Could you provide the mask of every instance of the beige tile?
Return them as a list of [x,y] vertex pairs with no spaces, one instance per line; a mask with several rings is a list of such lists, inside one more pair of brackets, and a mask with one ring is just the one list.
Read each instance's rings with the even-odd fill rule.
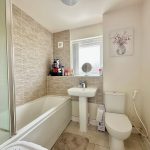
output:
[[89,132],[82,134],[89,139],[90,143],[92,143],[102,146],[109,147],[109,142],[108,135],[105,131],[104,133],[102,132],[95,131],[89,130],[87,131]]
[[125,142],[125,146],[126,150],[142,150],[142,145],[141,141],[140,136],[136,134],[132,134]]
[[94,150],[95,144],[91,143],[89,143],[87,149],[88,150]]
[[70,122],[69,127],[72,128],[78,128],[79,130],[80,127],[79,122],[72,122],[74,121]]
[[15,60],[13,61],[15,62],[14,66],[15,76],[14,74],[15,80],[15,90],[17,94],[16,95],[16,104],[19,105],[24,104],[24,103],[35,99],[47,94],[47,82],[46,82],[50,60],[51,62],[53,56],[52,41],[52,34],[24,12],[19,8],[14,5],[13,5],[12,9],[13,23],[13,34],[14,56]]
[[79,125],[75,123],[73,123],[71,122],[67,128],[66,128],[64,132],[67,132],[79,135],[83,135],[84,134],[80,132]]
[[96,145],[95,146],[94,150],[108,150],[110,149],[102,146]]
[[[53,33],[53,42],[54,40],[53,45],[54,56],[52,57],[60,59],[61,64],[65,66],[65,68],[70,68],[70,31],[68,30],[64,30],[66,31],[56,32],[58,33]],[[58,42],[61,42],[59,41],[63,41],[63,48],[59,49],[58,46]]]
[[[90,98],[87,100],[91,103],[97,103],[95,104],[103,103],[103,78],[101,77],[82,77],[66,76],[61,77],[57,76],[51,76],[47,77],[47,88],[48,86],[47,91],[48,94],[57,95],[67,95],[68,93],[67,94],[67,89],[74,86],[78,86],[79,85],[79,81],[81,80],[85,80],[90,88],[91,85],[92,86],[98,87],[98,90],[96,96],[94,98]],[[72,97],[73,101],[75,98],[76,100],[79,98],[75,97]],[[63,88],[60,88],[61,87]]]
[[[100,132],[96,130],[96,128],[90,125],[87,132],[85,133],[80,132],[79,125],[79,123],[75,122],[71,122],[67,128],[66,128],[65,132],[69,132],[71,133],[80,135],[88,138],[90,143],[92,143],[96,145],[94,150],[96,149],[96,150],[101,148],[102,150],[109,149],[109,142],[108,133],[106,132]],[[135,134],[132,134],[129,139],[128,138],[125,142],[125,146],[126,150],[142,150],[142,145],[139,135]]]
[[71,122],[69,126],[66,128],[65,132],[69,132],[71,133],[80,135],[88,138],[90,143],[96,144],[102,146],[109,147],[109,141],[107,132],[100,132],[96,130],[89,130],[85,133],[80,132],[79,125],[78,123]]
[[88,128],[88,130],[91,130],[96,131],[97,130],[97,126],[95,126],[89,125]]
[[[67,128],[66,128],[65,132],[69,132],[75,134],[86,137],[88,138],[90,143],[89,145],[89,149],[91,148],[93,150],[93,145],[95,145],[94,148],[94,150],[109,150],[109,142],[108,133],[106,132],[100,132],[95,129],[96,128],[90,125],[87,132],[85,133],[81,133],[79,127],[79,123],[75,122],[71,122]],[[141,141],[140,136],[136,134],[132,134],[125,142],[125,146],[126,150],[142,150],[142,145]]]

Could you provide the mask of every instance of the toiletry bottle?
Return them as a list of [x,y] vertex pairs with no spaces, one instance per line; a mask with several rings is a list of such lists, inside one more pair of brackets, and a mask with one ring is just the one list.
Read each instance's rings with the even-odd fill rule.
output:
[[65,76],[68,76],[68,70],[66,68],[64,72]]
[[100,68],[99,71],[100,76],[104,75],[103,74],[103,70],[104,69]]
[[53,68],[56,68],[57,66],[57,62],[55,58],[52,65]]
[[56,67],[59,68],[60,68],[60,63],[59,59],[56,59]]
[[66,75],[65,74],[64,66],[61,67],[62,76]]

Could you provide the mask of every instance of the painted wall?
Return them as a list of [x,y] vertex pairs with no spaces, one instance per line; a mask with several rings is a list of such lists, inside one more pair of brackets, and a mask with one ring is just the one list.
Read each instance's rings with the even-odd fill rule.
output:
[[14,57],[15,63],[14,67],[15,75],[15,83],[16,101],[16,105],[20,105],[40,97],[44,95],[46,95],[46,78],[48,73],[48,69],[53,56],[52,45],[52,34],[20,9],[13,5],[13,35],[14,53]]
[[[142,75],[141,90],[143,98],[142,99],[142,116],[147,127],[150,135],[150,118],[149,113],[150,115],[150,26],[150,2],[149,0],[145,0],[142,9],[142,40],[143,38],[142,43]],[[150,136],[149,135],[149,140],[150,138]]]
[[[140,77],[141,71],[141,20],[140,15],[141,17],[141,11],[140,6],[136,5],[135,6],[129,7],[114,11],[104,14],[103,26],[104,32],[104,75],[103,79],[104,91],[121,91],[126,93],[126,112],[130,117],[130,119],[135,120],[134,115],[133,109],[131,101],[131,96],[133,89],[140,89],[140,81],[141,75]],[[110,32],[118,29],[125,28],[126,28],[129,27],[133,28],[134,32],[134,53],[132,56],[112,57],[110,55],[109,36]],[[142,108],[140,106],[140,96],[139,94],[139,98],[137,100],[138,109]]]
[[100,24],[90,25],[92,26],[87,26],[75,29],[70,30],[70,39],[73,40],[81,39],[85,38],[94,37],[98,36],[103,35],[103,25],[99,23]]

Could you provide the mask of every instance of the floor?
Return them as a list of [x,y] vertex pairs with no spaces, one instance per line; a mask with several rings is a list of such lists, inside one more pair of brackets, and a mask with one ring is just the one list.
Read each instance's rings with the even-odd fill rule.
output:
[[9,139],[9,136],[10,138],[9,132],[2,130],[0,130],[0,144],[1,144],[7,140]]
[[[64,132],[67,132],[75,134],[86,137],[89,139],[90,143],[89,142],[87,150],[109,150],[109,142],[108,133],[106,132],[101,132],[97,131],[95,126],[90,126],[88,127],[88,131],[85,133],[81,133],[79,129],[79,123],[75,122],[71,122],[67,127]],[[132,134],[129,139],[125,141],[125,146],[126,150],[145,150],[143,149],[142,148],[142,144],[140,138],[140,136],[136,134]]]

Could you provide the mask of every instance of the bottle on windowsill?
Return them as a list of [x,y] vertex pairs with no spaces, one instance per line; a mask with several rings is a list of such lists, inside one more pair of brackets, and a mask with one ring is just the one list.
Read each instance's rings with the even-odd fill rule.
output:
[[61,73],[63,77],[65,74],[64,66],[61,66]]
[[66,76],[68,76],[68,71],[69,70],[65,69],[64,74]]
[[101,67],[99,70],[99,75],[102,76],[103,74],[103,69]]

